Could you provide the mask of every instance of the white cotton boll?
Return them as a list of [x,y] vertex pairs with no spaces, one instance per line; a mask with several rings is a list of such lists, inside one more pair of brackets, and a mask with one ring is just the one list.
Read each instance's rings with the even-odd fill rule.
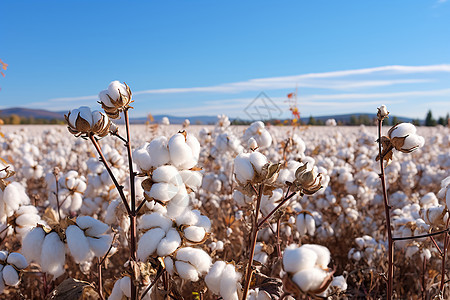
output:
[[165,136],[161,136],[152,140],[149,144],[147,148],[148,153],[150,153],[152,158],[151,163],[153,167],[158,167],[165,164],[169,162],[170,158],[168,147],[168,142],[166,137]]
[[309,249],[313,251],[317,254],[317,259],[316,264],[325,269],[328,265],[330,261],[330,251],[325,247],[320,245],[312,244],[306,244],[301,247],[304,248]]
[[423,259],[425,259],[429,260],[431,257],[431,253],[429,249],[423,249],[420,255],[423,261]]
[[155,213],[147,214],[142,216],[139,222],[138,228],[141,229],[148,229],[154,227],[159,227],[163,229],[165,233],[166,232],[172,227],[172,220],[160,214],[161,213],[153,212]]
[[298,215],[296,221],[297,231],[299,232],[300,236],[304,236],[307,232],[307,230],[305,222],[305,214],[302,213]]
[[38,214],[38,211],[36,207],[32,205],[23,205],[15,212],[19,215],[26,214]]
[[[168,143],[170,158],[173,163],[176,167],[179,167],[183,165],[192,158],[192,151],[190,147],[186,144],[185,136],[180,133],[178,133],[171,137],[171,138]],[[195,164],[191,166],[189,167],[192,168]]]
[[174,218],[175,219],[179,216],[185,213],[189,204],[190,199],[188,195],[184,195],[179,193],[171,200],[167,206],[167,214],[170,218]]
[[20,204],[21,194],[20,196],[20,191],[14,183],[12,183],[7,186],[6,187],[3,192],[3,200],[7,206],[8,206],[14,211],[18,209]]
[[204,228],[195,226],[188,226],[190,227],[186,227],[183,232],[186,239],[192,242],[200,242],[204,239],[206,232]]
[[149,196],[160,201],[165,202],[166,202],[172,199],[178,192],[178,187],[172,184],[166,183],[155,183],[157,184],[153,184],[149,193]]
[[11,253],[10,253],[7,259],[7,263],[14,266],[19,269],[25,269],[28,265],[28,263],[26,259],[22,254],[15,252]]
[[32,227],[36,226],[39,221],[41,220],[39,215],[35,214],[23,214],[19,216],[18,216],[15,221],[18,226],[27,226]]
[[305,223],[307,231],[309,235],[313,236],[315,232],[315,221],[313,217],[314,216],[308,215],[310,214],[305,214]]
[[239,300],[237,292],[238,288],[238,282],[240,278],[240,274],[235,271],[235,267],[231,264],[227,264],[224,269],[222,273],[222,277],[220,283],[220,294],[224,300]]
[[10,265],[6,265],[3,269],[3,279],[5,284],[11,286],[15,286],[19,284],[20,280],[19,276],[16,270]]
[[120,281],[120,287],[122,291],[122,292],[126,297],[130,298],[131,296],[131,278],[127,276],[124,276]]
[[116,281],[114,285],[110,295],[108,298],[108,300],[122,300],[123,296],[123,293],[120,287],[120,283],[121,279],[120,279]]
[[72,195],[72,199],[70,203],[70,211],[76,211],[80,209],[83,203],[83,199],[81,194],[76,192]]
[[225,268],[227,264],[223,261],[216,261],[212,266],[205,277],[205,282],[207,286],[214,294],[219,295],[220,293],[220,283],[222,276],[223,271]]
[[345,277],[341,275],[339,276],[334,277],[331,283],[331,286],[335,287],[341,291],[346,291],[347,289],[347,283],[345,278],[343,278]]
[[197,269],[200,274],[206,273],[209,269],[211,265],[211,258],[206,252],[201,249],[189,247],[184,247],[186,248],[182,248],[177,252],[176,259],[179,260],[186,261],[193,265]]
[[106,214],[104,219],[107,224],[115,224],[117,221],[116,211],[117,207],[123,202],[121,200],[115,199],[117,200],[112,200],[108,206],[107,211],[106,209]]
[[196,192],[202,183],[202,175],[201,173],[197,171],[183,170],[184,171],[180,171],[180,174],[182,179],[186,186],[187,186]]
[[142,171],[146,171],[150,170],[152,166],[151,159],[149,152],[147,150],[148,144],[145,144],[144,146],[137,149],[133,152],[133,160],[138,166]]
[[163,182],[170,183],[176,186],[180,186],[183,182],[183,180],[180,174],[177,169],[173,166],[163,166],[159,167],[155,170],[154,171],[152,175],[152,180],[155,182]]
[[226,230],[226,236],[229,237],[230,237],[233,231],[232,229],[228,227]]
[[402,149],[408,150],[411,149],[419,147],[423,147],[425,141],[423,137],[415,134],[411,134],[406,138],[402,147]]
[[[0,261],[6,261],[9,254],[9,252],[5,250],[1,250],[3,251],[0,251]],[[0,265],[1,267],[1,263]]]
[[263,166],[268,163],[267,157],[258,152],[254,152],[250,154],[250,161],[254,168],[258,173],[261,173]]
[[82,230],[78,226],[74,225],[70,225],[66,230],[67,244],[70,252],[76,263],[84,262],[89,253],[90,249],[88,241]]
[[43,241],[44,243],[45,234],[44,230],[40,227],[36,227],[29,232],[22,240],[22,253],[26,258],[28,262],[35,262],[39,263],[40,261],[42,247]]
[[220,252],[224,250],[224,245],[223,241],[217,241],[216,246],[216,251]]
[[283,269],[287,272],[294,273],[300,270],[313,268],[316,263],[318,256],[314,250],[305,248],[302,246],[298,248],[294,245],[289,245],[285,250],[283,254]]
[[190,264],[186,262],[180,261],[175,261],[175,267],[179,276],[183,279],[195,282],[199,280],[199,275],[195,267]]
[[127,92],[126,86],[118,81],[112,81],[109,85],[107,89],[107,94],[114,100],[115,100],[119,99],[120,95],[124,96],[125,97],[129,97],[128,90]]
[[292,279],[298,286],[303,292],[313,291],[317,290],[321,285],[327,276],[327,272],[319,268],[314,268],[310,269],[305,269],[295,273]]
[[234,172],[238,181],[242,183],[246,183],[248,181],[252,180],[252,179],[254,175],[254,170],[252,165],[250,161],[250,154],[246,153],[241,153],[235,158],[234,163]]
[[[203,227],[208,233],[211,228],[211,221],[207,216],[201,215],[200,215],[198,221],[195,225],[202,227]],[[200,214],[200,212],[198,213]]]
[[157,255],[161,257],[164,257],[173,253],[181,244],[181,238],[178,232],[175,228],[171,228],[167,233],[165,237],[160,241],[157,247]]
[[395,128],[391,133],[390,138],[399,137],[404,137],[408,135],[415,134],[416,132],[416,128],[413,124],[409,123],[402,123],[395,126],[393,127]]
[[100,221],[89,216],[79,216],[81,217],[77,217],[76,222],[78,226],[82,229],[84,229],[87,236],[97,236],[101,235],[106,232],[109,228],[110,227],[106,224]]
[[152,255],[156,250],[160,241],[164,238],[165,234],[165,232],[160,228],[155,228],[148,231],[139,239],[137,251],[137,256],[139,260],[144,262],[147,260],[148,256]]
[[59,277],[60,275],[64,274],[65,254],[65,247],[63,242],[59,238],[58,234],[55,232],[51,232],[46,236],[42,245],[42,249],[40,261],[41,267],[43,272],[49,273],[55,276],[55,278]]
[[191,149],[194,160],[198,161],[200,150],[200,144],[197,138],[194,136],[190,134],[188,134],[186,138],[186,142],[187,144]]
[[171,257],[169,256],[168,256],[164,258],[164,262],[166,269],[169,274],[169,275],[173,275],[174,273],[174,263]]
[[103,235],[99,237],[87,237],[90,249],[94,254],[97,257],[102,257],[106,254],[110,247],[112,242],[113,237],[110,235]]

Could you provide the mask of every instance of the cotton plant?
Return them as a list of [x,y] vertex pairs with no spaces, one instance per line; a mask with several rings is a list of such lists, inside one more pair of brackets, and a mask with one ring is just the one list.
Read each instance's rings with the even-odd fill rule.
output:
[[264,123],[260,121],[256,121],[258,122],[253,122],[245,131],[243,136],[242,139],[247,142],[251,137],[256,143],[257,147],[261,148],[262,149],[270,147],[272,143],[272,137],[265,127]]
[[73,169],[65,174],[61,174],[56,182],[55,175],[50,173],[46,177],[47,184],[49,187],[49,201],[50,205],[64,215],[68,215],[79,210],[83,203],[83,195],[87,187],[86,178]]
[[216,261],[210,268],[205,278],[206,285],[211,292],[222,297],[225,300],[238,300],[241,287],[240,283],[241,275],[236,269],[234,265],[223,261]]
[[172,275],[177,274],[180,278],[194,282],[196,282],[209,271],[212,263],[212,260],[208,253],[203,250],[199,248],[187,247],[183,247],[176,252],[173,256],[168,256],[164,258],[164,262],[166,267],[167,272]]
[[3,250],[0,253],[0,293],[1,295],[8,286],[17,287],[20,283],[21,277],[23,270],[28,267],[28,263],[25,257],[21,254],[17,252],[10,252]]
[[104,233],[109,229],[109,226],[89,216],[80,216],[74,221],[69,219],[62,222],[55,221],[48,226],[38,226],[32,229],[22,240],[22,252],[29,262],[34,262],[40,265],[42,271],[52,275],[56,278],[64,274],[66,261],[66,252],[71,255],[76,263],[82,263],[91,260],[95,257],[100,258],[106,254],[110,247],[112,242],[112,235]]

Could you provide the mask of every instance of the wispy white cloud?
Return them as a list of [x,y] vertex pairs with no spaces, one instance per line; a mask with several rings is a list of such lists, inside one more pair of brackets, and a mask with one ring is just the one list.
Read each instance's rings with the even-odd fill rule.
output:
[[[135,91],[134,95],[197,93],[236,93],[254,91],[266,91],[292,88],[296,86],[301,87],[342,90],[346,90],[375,87],[388,86],[403,84],[408,84],[425,83],[433,80],[427,79],[386,79],[387,76],[413,74],[442,73],[450,73],[450,64],[441,64],[439,65],[417,66],[405,66],[395,65],[370,68],[348,70],[318,73],[312,73],[290,76],[251,79],[245,81],[201,87],[155,89]],[[69,97],[61,97],[48,100],[48,102],[69,102],[90,101],[98,99],[96,94],[91,96]],[[373,75],[384,76],[383,79],[377,79],[363,78],[367,75]]]

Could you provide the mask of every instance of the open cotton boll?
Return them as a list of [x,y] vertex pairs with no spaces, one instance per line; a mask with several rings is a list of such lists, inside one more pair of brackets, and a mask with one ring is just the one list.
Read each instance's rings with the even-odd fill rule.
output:
[[178,226],[183,225],[194,225],[198,223],[200,215],[197,210],[189,210],[185,213],[177,217],[176,222]]
[[330,251],[325,247],[320,245],[312,244],[306,244],[301,246],[301,248],[309,249],[313,251],[317,254],[317,262],[316,260],[317,265],[324,269],[326,269],[330,261]]
[[170,218],[174,218],[175,219],[179,216],[185,213],[186,213],[187,208],[189,205],[189,201],[190,199],[188,195],[183,193],[178,193],[169,203],[167,206],[167,214]]
[[175,261],[175,267],[179,276],[183,279],[195,282],[199,280],[199,274],[196,268],[190,264],[186,262],[180,261]]
[[79,216],[81,217],[77,217],[76,222],[79,227],[84,230],[87,236],[97,236],[101,235],[106,232],[109,228],[110,227],[106,224],[92,217],[88,216]]
[[20,214],[15,220],[16,225],[24,227],[26,226],[29,227],[37,226],[35,225],[41,220],[39,215],[35,214]]
[[148,231],[139,239],[137,251],[137,256],[139,260],[144,262],[147,260],[148,256],[152,255],[156,250],[160,241],[164,238],[165,234],[164,230],[160,228],[155,228]]
[[195,166],[196,162],[193,159],[193,154],[191,149],[187,143],[186,144],[186,139],[184,135],[180,133],[178,133],[171,137],[168,143],[170,158],[173,164],[177,167],[184,167],[185,169],[189,169]]
[[174,264],[173,260],[170,256],[166,256],[164,259],[164,263],[166,268],[166,271],[171,275],[175,274],[174,273]]
[[44,230],[40,227],[36,227],[26,234],[22,241],[22,254],[24,255],[28,262],[35,262],[39,263],[40,261],[42,247],[43,241],[44,243],[45,234]]
[[3,250],[1,251],[0,252],[0,261],[6,261],[9,254],[9,252],[4,250]]
[[305,222],[307,231],[309,235],[313,236],[315,232],[315,221],[313,217],[314,216],[308,215],[310,214],[305,214]]
[[201,146],[200,148],[200,144],[197,138],[194,136],[190,134],[187,134],[186,138],[186,142],[187,144],[191,149],[194,160],[196,160],[197,161],[199,157]]
[[70,203],[70,211],[76,211],[80,209],[83,203],[82,195],[79,193],[74,193],[71,198],[72,199]]
[[423,147],[425,141],[423,137],[415,134],[411,134],[406,138],[402,147],[402,149],[406,149],[406,150],[419,147]]
[[334,277],[331,283],[331,286],[333,286],[342,291],[346,291],[347,289],[347,283],[345,278],[342,275]]
[[220,283],[222,276],[223,271],[226,267],[226,263],[223,261],[218,261],[213,264],[205,277],[205,282],[208,288],[209,289],[215,294],[219,295],[220,293]]
[[167,165],[168,166],[163,166],[159,167],[155,170],[154,171],[152,175],[152,180],[155,182],[161,182],[170,183],[176,186],[180,186],[183,182],[182,178],[180,174],[177,169],[173,166]]
[[15,286],[19,284],[20,280],[19,275],[12,265],[6,265],[3,269],[3,279],[5,284],[11,286]]
[[165,237],[160,241],[157,247],[157,255],[161,257],[164,257],[173,253],[181,244],[181,238],[178,232],[175,228],[171,228],[167,233]]
[[304,248],[304,245],[298,248],[294,245],[289,245],[285,250],[283,254],[283,269],[287,272],[294,273],[300,270],[313,268],[315,266],[318,256],[315,251],[310,249]]
[[3,192],[3,200],[5,203],[10,209],[15,211],[19,208],[21,196],[20,191],[14,183],[12,183],[7,186],[6,187]]
[[148,229],[154,227],[159,227],[163,229],[165,233],[166,232],[172,227],[172,220],[160,214],[161,213],[154,212],[154,213],[143,215],[140,220],[139,223],[138,229],[142,230],[143,229]]
[[28,263],[26,259],[22,254],[15,252],[11,253],[10,253],[7,259],[7,263],[14,266],[19,269],[25,269],[28,265]]
[[222,277],[220,283],[220,297],[221,295],[224,300],[238,300],[238,283],[240,279],[240,274],[235,271],[235,267],[231,264],[227,264],[224,269],[222,273]]
[[198,248],[186,247],[179,250],[176,255],[176,259],[179,260],[188,262],[194,266],[200,274],[206,273],[209,269],[212,263],[211,258],[204,250]]
[[166,202],[172,199],[178,192],[179,188],[176,186],[172,184],[168,183],[157,183],[152,185],[150,192],[148,194],[150,197],[158,200],[164,202]]
[[67,244],[70,252],[76,263],[80,263],[85,261],[90,251],[89,243],[84,233],[78,226],[74,225],[70,225],[66,230],[66,234]]
[[140,169],[142,171],[147,171],[151,169],[152,165],[151,161],[151,157],[148,151],[147,152],[148,143],[145,144],[145,145],[137,149],[133,152],[133,160]]
[[114,285],[110,295],[108,298],[108,300],[122,300],[123,298],[123,293],[120,287],[120,283],[121,279],[120,279],[116,281]]
[[111,201],[106,211],[106,214],[104,219],[107,224],[114,224],[118,221],[117,218],[116,214],[116,210],[118,207],[122,202],[122,201],[117,199]]
[[250,161],[253,166],[258,173],[261,173],[263,166],[268,163],[268,161],[266,157],[262,154],[258,152],[254,152],[250,154]]
[[98,257],[102,257],[108,252],[109,248],[111,245],[113,237],[110,235],[103,235],[99,237],[87,237],[88,242],[91,250],[97,258]]
[[313,268],[311,269],[305,269],[295,273],[292,279],[298,286],[303,292],[313,291],[317,290],[321,285],[329,273],[319,268]]
[[120,281],[120,287],[123,294],[128,298],[132,297],[131,296],[131,278],[127,276],[124,276]]
[[390,138],[399,137],[404,137],[408,135],[411,135],[416,133],[416,128],[413,124],[409,123],[402,123],[393,127],[393,130],[391,131]]
[[300,236],[302,236],[306,235],[307,231],[306,225],[305,222],[305,214],[302,213],[298,215],[296,221],[297,231],[299,232]]
[[42,249],[40,261],[42,271],[49,273],[53,275],[57,278],[64,273],[65,255],[65,247],[63,242],[59,238],[58,234],[55,232],[51,232],[46,236],[42,245]]
[[242,183],[246,183],[247,181],[251,181],[254,176],[254,170],[250,160],[250,154],[246,153],[241,153],[235,158],[234,163],[234,172],[237,180]]
[[[128,98],[129,96],[126,86],[118,81],[112,81],[109,85],[106,91],[108,96],[115,100],[119,99],[120,95],[121,95]],[[113,105],[110,106],[113,107]]]
[[200,242],[204,239],[206,232],[204,228],[195,226],[188,226],[190,227],[186,227],[183,232],[186,239],[192,242]]
[[186,186],[187,186],[196,192],[202,183],[202,175],[199,171],[182,170],[180,173],[182,180]]
[[166,137],[165,136],[161,136],[152,140],[149,144],[147,148],[148,153],[151,153],[151,165],[154,167],[158,167],[165,164],[169,162],[170,158],[168,147],[168,142]]

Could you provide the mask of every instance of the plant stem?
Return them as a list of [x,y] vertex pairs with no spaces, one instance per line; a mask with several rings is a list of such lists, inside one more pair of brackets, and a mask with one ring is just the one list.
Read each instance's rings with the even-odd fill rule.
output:
[[257,198],[254,218],[252,223],[252,227],[251,244],[249,249],[250,253],[249,259],[246,271],[246,276],[244,284],[243,298],[241,299],[246,300],[250,285],[252,273],[252,268],[257,237],[258,232],[260,228],[258,221],[260,206],[262,196],[264,188],[264,184],[261,184],[259,187]]
[[378,143],[380,162],[380,167],[381,171],[380,176],[382,187],[384,204],[385,208],[386,225],[386,229],[388,238],[388,269],[387,292],[387,298],[388,300],[392,299],[393,287],[393,273],[394,271],[393,266],[394,246],[394,242],[392,237],[392,233],[390,217],[390,208],[388,199],[387,192],[385,177],[384,164],[384,160],[382,157],[382,149],[381,140],[382,124],[383,120],[378,118]]
[[[442,253],[442,257],[441,276],[440,291],[440,295],[444,294],[443,293],[444,286],[445,282],[445,269],[446,255],[446,251],[448,247],[449,238],[448,237],[448,232],[447,232],[444,237],[444,241]],[[446,226],[447,231],[448,229],[450,218],[448,218],[447,221]]]
[[[126,141],[125,145],[127,149],[129,169],[130,179],[130,190],[131,214],[129,214],[130,222],[130,249],[131,259],[136,262],[137,235],[136,224],[136,208],[135,185],[135,175],[133,168],[132,154],[131,150],[130,137],[130,124],[129,120],[128,107],[124,111],[125,122],[126,126]],[[136,265],[132,264],[133,268],[131,284],[131,300],[137,299],[139,286],[135,286],[135,273],[134,269]]]
[[421,238],[430,237],[444,233],[448,233],[449,229],[448,227],[447,229],[435,232],[434,232],[427,234],[419,235],[415,236],[401,237],[393,237],[392,239],[393,241],[402,240],[407,240]]
[[297,193],[295,191],[288,196],[283,199],[278,206],[271,211],[268,215],[263,218],[263,220],[258,223],[258,228],[260,228],[274,213],[290,199]]
[[101,158],[100,160],[104,165],[108,172],[114,184],[117,189],[125,207],[128,214],[131,214],[131,211],[125,196],[123,192],[123,186],[119,185],[119,184],[108,164],[98,143],[93,134],[89,134],[89,138],[93,144]]
[[152,282],[145,290],[141,295],[140,298],[141,299],[147,294],[156,283],[159,279],[166,271],[165,269],[161,269],[158,273],[154,280]]
[[102,276],[102,261],[101,263],[100,258],[98,258],[98,292],[100,299],[104,300],[105,299],[103,295],[103,291]]
[[55,172],[54,174],[56,185],[56,191],[55,195],[57,204],[58,213],[59,221],[61,221],[62,220],[60,210],[59,193],[59,187],[57,175]]

